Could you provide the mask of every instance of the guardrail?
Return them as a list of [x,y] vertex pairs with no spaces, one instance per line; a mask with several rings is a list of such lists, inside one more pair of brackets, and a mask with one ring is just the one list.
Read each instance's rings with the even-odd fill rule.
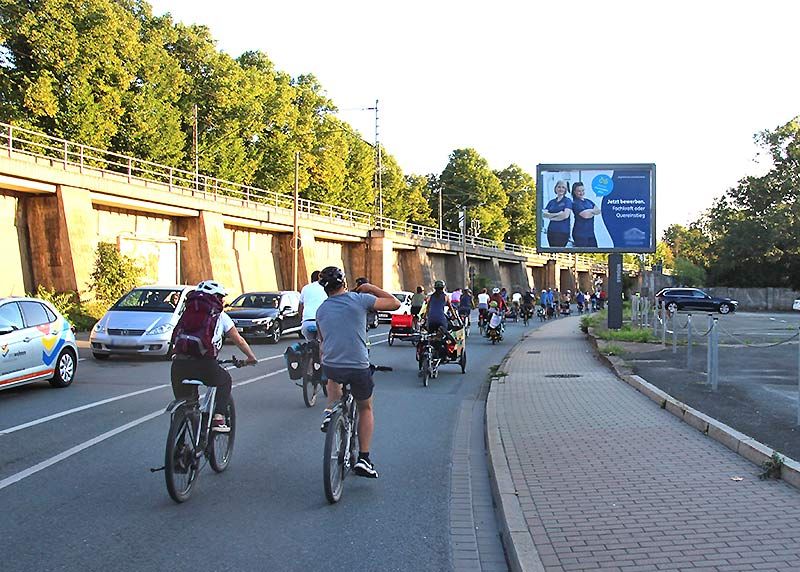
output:
[[[121,176],[131,183],[157,184],[174,193],[188,194],[212,201],[235,199],[256,208],[262,205],[290,211],[294,208],[293,196],[225,180],[85,145],[6,123],[0,123],[0,149],[4,149],[10,158],[16,153],[47,159],[66,168],[76,168],[81,173]],[[315,201],[299,199],[298,214],[307,218],[319,217],[364,228],[376,228],[416,237],[462,244],[461,233],[411,223]],[[539,255],[534,248],[516,244],[496,241],[468,234],[467,241],[469,245],[526,256]],[[598,264],[594,260],[579,254],[578,260],[591,266]],[[547,258],[556,260],[562,255],[546,254]]]

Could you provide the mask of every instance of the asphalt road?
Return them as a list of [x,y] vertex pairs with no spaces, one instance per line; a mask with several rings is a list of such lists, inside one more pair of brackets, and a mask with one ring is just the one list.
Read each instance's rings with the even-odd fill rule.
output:
[[[468,341],[468,368],[465,376],[456,365],[445,365],[428,389],[421,386],[411,343],[386,344],[387,324],[372,332],[372,362],[395,367],[391,373],[376,373],[376,430],[371,454],[382,477],[377,480],[348,478],[341,503],[328,505],[322,485],[323,434],[319,430],[323,403],[310,410],[304,406],[300,389],[287,378],[282,353],[295,336],[287,336],[277,345],[255,345],[259,366],[232,371],[238,422],[235,453],[228,471],[218,475],[204,468],[191,500],[179,506],[166,493],[163,472],[151,473],[149,468],[162,466],[169,417],[161,413],[171,397],[168,362],[118,358],[96,363],[84,349],[76,380],[70,388],[53,389],[45,383],[0,392],[0,547],[4,570],[261,570],[444,570],[453,568],[450,541],[450,475],[455,427],[462,402],[477,399],[492,364],[498,364],[524,331],[522,324],[509,324],[504,342],[496,347],[474,334]],[[236,349],[226,345],[223,358]]]

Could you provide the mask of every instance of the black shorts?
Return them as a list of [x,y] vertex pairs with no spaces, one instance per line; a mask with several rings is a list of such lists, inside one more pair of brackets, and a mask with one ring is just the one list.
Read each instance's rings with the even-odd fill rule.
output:
[[413,316],[418,316],[422,308],[422,306],[411,306],[410,310],[410,314]]
[[323,374],[327,380],[342,384],[349,384],[351,389],[352,394],[356,400],[361,401],[369,399],[373,395],[374,383],[372,377],[372,373],[370,369],[332,367],[323,364]]

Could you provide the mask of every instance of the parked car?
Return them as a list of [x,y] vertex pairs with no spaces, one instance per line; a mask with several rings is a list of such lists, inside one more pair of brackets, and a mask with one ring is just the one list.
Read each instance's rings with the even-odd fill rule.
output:
[[715,311],[723,314],[727,314],[735,311],[738,305],[738,301],[723,297],[714,297],[698,289],[692,288],[664,288],[656,294],[656,301],[662,303],[670,313],[687,310],[708,311]]
[[134,288],[118,300],[94,326],[89,339],[92,352],[95,359],[104,360],[114,354],[125,355],[147,355],[171,357],[171,341],[173,330],[183,311],[186,294],[195,289],[195,286],[181,285],[156,285]]
[[792,310],[800,311],[800,299],[795,299],[797,300],[794,300],[792,308],[794,309]]
[[40,299],[25,297],[0,298],[0,390],[38,381],[47,380],[54,387],[68,387],[73,381],[77,370],[78,350],[71,324],[50,303]]
[[247,339],[262,339],[270,343],[277,343],[283,334],[297,332],[300,336],[301,318],[299,311],[300,294],[296,291],[276,291],[272,292],[253,292],[245,293],[236,298],[225,310],[232,319],[241,335]]
[[400,291],[391,293],[402,303],[398,309],[391,311],[379,312],[378,315],[379,320],[385,322],[391,322],[391,315],[410,315],[411,299],[414,293],[405,291]]

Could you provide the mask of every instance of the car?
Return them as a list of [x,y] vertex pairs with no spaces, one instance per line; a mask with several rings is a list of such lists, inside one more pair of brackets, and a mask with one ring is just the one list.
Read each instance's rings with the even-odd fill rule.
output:
[[794,300],[792,308],[793,310],[800,311],[800,299],[795,299],[797,300]]
[[77,372],[78,350],[72,326],[64,316],[49,302],[37,298],[25,297],[0,297],[0,390],[40,381],[47,380],[52,387],[62,388],[71,385]]
[[738,301],[725,297],[715,297],[695,288],[664,288],[656,294],[656,298],[657,302],[662,303],[670,313],[692,310],[701,311],[715,311],[722,314],[726,314],[737,311]]
[[412,292],[403,291],[400,291],[391,293],[402,303],[398,309],[391,311],[383,311],[378,313],[379,320],[383,322],[391,322],[391,315],[410,315],[411,301],[413,294]]
[[232,319],[237,329],[244,338],[256,340],[261,339],[273,344],[278,342],[283,334],[296,333],[302,337],[300,333],[301,323],[301,316],[299,312],[300,293],[296,291],[272,291],[270,292],[250,292],[242,294],[226,307],[225,311]]
[[106,360],[113,354],[122,355],[162,356],[170,359],[172,355],[171,343],[173,330],[183,312],[185,296],[194,290],[196,286],[182,285],[152,285],[134,288],[119,299],[103,316],[92,329],[89,340],[93,357],[98,360]]

